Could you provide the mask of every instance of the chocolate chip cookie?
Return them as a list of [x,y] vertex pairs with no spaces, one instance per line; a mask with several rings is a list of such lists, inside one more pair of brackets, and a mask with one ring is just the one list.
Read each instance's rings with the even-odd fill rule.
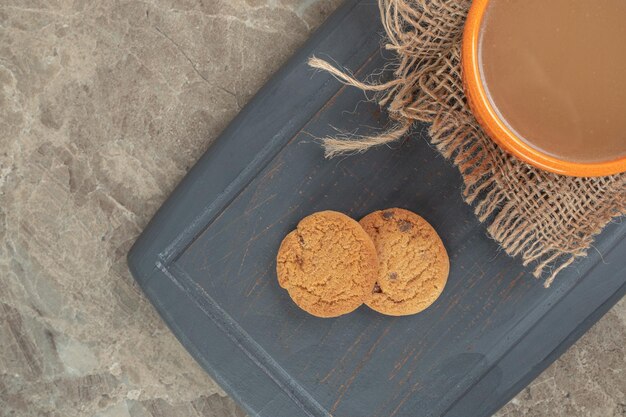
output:
[[403,209],[395,208],[369,214],[359,222],[373,240],[379,259],[378,277],[372,289],[371,297],[365,301],[369,307],[381,313],[396,316],[415,314],[427,308],[439,297],[445,286],[449,271],[449,259],[445,248],[437,233],[429,223],[416,214]]
[[293,300],[299,307],[311,314],[320,317],[336,317],[350,312],[359,307],[370,294],[377,278],[378,260],[375,246],[370,237],[356,221],[343,214],[332,211],[323,211],[311,215],[301,220],[296,229],[284,238],[277,255],[277,275],[280,286],[286,289]]

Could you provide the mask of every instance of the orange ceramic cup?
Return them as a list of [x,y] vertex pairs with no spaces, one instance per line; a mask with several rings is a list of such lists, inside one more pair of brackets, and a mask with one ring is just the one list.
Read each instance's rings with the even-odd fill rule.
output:
[[562,160],[536,149],[517,136],[498,115],[491,103],[483,83],[479,63],[479,44],[483,17],[487,8],[489,0],[473,0],[467,20],[463,37],[462,60],[463,79],[466,96],[471,109],[477,120],[486,133],[503,149],[520,159],[540,169],[564,175],[584,177],[602,176],[626,172],[626,157],[606,162],[584,163]]

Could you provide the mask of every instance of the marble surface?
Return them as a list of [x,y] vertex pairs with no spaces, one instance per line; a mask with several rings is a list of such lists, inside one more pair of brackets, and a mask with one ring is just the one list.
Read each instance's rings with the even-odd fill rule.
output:
[[[155,416],[244,416],[231,399],[202,371],[164,326],[131,278],[125,263],[125,254],[147,221],[204,150],[256,91],[340,2],[336,0],[0,0],[0,416]],[[566,354],[500,412],[497,416],[626,416],[626,301],[622,301]]]

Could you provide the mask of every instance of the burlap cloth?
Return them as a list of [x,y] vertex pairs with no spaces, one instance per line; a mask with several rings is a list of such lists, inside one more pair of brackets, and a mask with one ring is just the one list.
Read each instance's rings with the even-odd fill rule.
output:
[[389,63],[394,67],[392,81],[372,84],[364,83],[321,60],[312,57],[310,65],[328,71],[344,82],[367,91],[376,92],[376,99],[398,125],[382,135],[324,139],[327,156],[362,152],[373,146],[388,143],[406,135],[416,121],[431,123],[429,134],[437,150],[456,165],[462,174],[464,184],[463,195],[466,202],[472,205],[479,220],[487,224],[488,233],[498,242],[507,254],[521,257],[525,265],[533,265],[536,278],[545,278],[545,287],[549,286],[560,271],[586,255],[593,246],[594,237],[613,219],[626,213],[626,174],[597,178],[577,178],[561,176],[539,170],[520,161],[501,150],[483,132],[471,113],[464,97],[461,70],[461,46],[464,24],[471,0],[378,0],[386,36],[384,48],[396,52],[398,60]]

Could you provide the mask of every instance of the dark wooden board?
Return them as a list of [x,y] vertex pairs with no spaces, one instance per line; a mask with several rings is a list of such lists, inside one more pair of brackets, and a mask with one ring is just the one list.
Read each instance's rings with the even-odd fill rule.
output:
[[[198,162],[149,224],[129,254],[129,266],[134,276],[170,328],[192,355],[252,416],[282,417],[311,416],[357,417],[488,416],[502,406],[573,343],[626,292],[626,224],[611,224],[600,236],[590,256],[564,272],[550,290],[545,290],[518,261],[503,254],[461,199],[461,181],[457,171],[428,145],[425,126],[418,127],[404,144],[348,158],[324,160],[320,147],[312,138],[334,133],[333,127],[353,132],[361,126],[379,130],[387,124],[383,115],[359,91],[343,87],[330,76],[309,70],[305,61],[312,54],[329,57],[365,76],[386,63],[379,49],[381,28],[375,1],[348,1],[259,93]],[[451,275],[442,297],[423,314],[402,318],[385,317],[363,308],[338,319],[316,319],[298,309],[276,282],[274,257],[281,240],[303,217],[317,210],[336,209],[357,218],[375,210],[394,206],[404,207],[420,213],[439,231],[451,257]]]

